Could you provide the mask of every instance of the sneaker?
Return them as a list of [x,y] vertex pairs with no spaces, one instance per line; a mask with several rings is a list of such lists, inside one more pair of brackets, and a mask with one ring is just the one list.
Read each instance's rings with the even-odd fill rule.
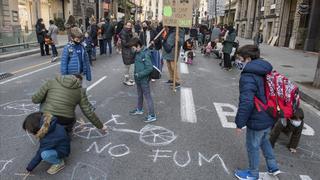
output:
[[141,115],[145,112],[143,110],[135,109],[129,112],[131,115]]
[[155,115],[148,115],[146,118],[146,120],[144,122],[148,123],[153,122],[157,120]]
[[165,83],[172,84],[174,82],[171,80],[169,80]]
[[134,84],[134,82],[126,81],[123,82],[123,83],[128,86],[133,86]]
[[271,172],[273,171],[268,171],[268,174],[271,175],[276,176],[280,174],[282,172],[279,170],[274,170],[276,171]]
[[[181,84],[177,82],[176,81],[175,86],[176,88],[180,88],[181,86]],[[173,84],[169,85],[172,86],[173,86]]]
[[258,180],[258,178],[252,176],[249,170],[236,170],[234,175],[240,180]]
[[63,159],[60,160],[62,161],[58,164],[51,165],[51,166],[47,171],[47,173],[52,175],[57,173],[65,167],[65,164]]

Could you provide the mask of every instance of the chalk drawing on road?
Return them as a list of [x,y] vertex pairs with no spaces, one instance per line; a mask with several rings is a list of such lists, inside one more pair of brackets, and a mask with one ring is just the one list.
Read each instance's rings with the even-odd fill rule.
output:
[[105,172],[98,168],[89,164],[83,163],[84,162],[79,162],[74,168],[72,173],[71,180],[87,179],[88,180],[107,180],[107,175]]
[[145,127],[140,130],[140,141],[144,143],[145,144],[152,146],[164,146],[169,144],[175,140],[176,138],[174,132],[163,127],[159,126],[150,125],[146,125]]
[[1,174],[6,168],[9,164],[13,162],[14,158],[13,159],[7,160],[0,160],[0,169],[1,167],[0,172]]
[[300,179],[303,180],[312,180],[310,176],[306,175],[300,175]]
[[[228,118],[234,118],[236,115],[237,111],[237,107],[231,104],[223,103],[213,103],[215,107],[217,113],[222,126],[222,127],[227,128],[236,128],[236,123],[235,125],[234,121],[229,121]],[[315,132],[313,128],[305,123],[304,124],[304,128],[303,126],[302,134],[308,136],[314,136],[315,134]],[[229,109],[228,111],[225,109]]]
[[280,145],[275,147],[275,151],[274,151],[277,156],[281,156],[291,160],[305,161],[306,162],[320,163],[320,153],[316,151],[315,152],[315,148],[311,149],[310,147],[305,146],[305,145],[300,143],[299,147],[297,149],[297,153],[293,154],[290,152],[289,151],[286,146],[288,142],[288,140],[282,140],[279,139],[277,143],[277,144],[281,144],[281,147]]
[[[97,154],[101,154],[102,152],[108,148],[109,148],[108,151],[109,155],[113,157],[121,157],[130,154],[130,150],[128,146],[124,144],[114,145],[116,146],[111,146],[112,143],[109,143],[105,145],[101,148],[100,149],[97,143],[98,142],[94,142],[88,147],[90,148],[87,148],[86,152],[89,152],[93,147]],[[112,147],[109,147],[110,146]]]
[[[74,129],[73,130],[73,134],[79,137],[86,139],[95,139],[104,137],[108,135],[108,133],[103,134],[95,127],[90,123],[86,123],[81,119],[82,120],[78,121],[77,122]],[[107,121],[107,122],[103,124],[106,125],[112,122],[117,125],[122,125],[127,123],[122,123],[117,121],[117,117],[118,118],[121,116],[119,115],[113,115],[112,113],[111,119]]]
[[[157,149],[152,151],[154,154],[148,156],[153,158],[153,162],[156,163],[160,157],[161,158],[166,159],[173,158],[174,163],[178,166],[180,167],[184,167],[188,166],[191,163],[192,159],[191,161],[190,151],[187,151],[187,159],[184,163],[178,162],[177,155],[178,157],[178,151],[173,152],[172,150]],[[220,163],[224,171],[228,174],[230,174],[230,172],[226,165],[224,161],[219,154],[215,154],[209,158],[205,157],[204,155],[199,152],[198,153],[198,163],[200,167],[204,165],[204,162],[211,163],[215,164],[216,161]],[[180,155],[180,159],[182,159],[181,157]]]
[[32,113],[33,112],[39,111],[39,105],[35,104],[34,104],[28,99],[22,99],[24,100],[20,100],[8,102],[4,104],[0,105],[0,116],[9,116],[7,117],[14,116],[20,116]]

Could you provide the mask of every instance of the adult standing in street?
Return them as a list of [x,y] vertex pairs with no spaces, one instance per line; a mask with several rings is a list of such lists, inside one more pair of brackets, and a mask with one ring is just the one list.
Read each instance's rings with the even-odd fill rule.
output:
[[169,27],[169,32],[168,32],[166,37],[164,37],[163,44],[163,52],[162,50],[163,59],[166,60],[168,70],[169,74],[169,79],[166,83],[173,84],[174,76],[176,77],[176,82],[175,87],[180,87],[180,79],[178,66],[177,62],[175,67],[175,46],[178,46],[178,54],[179,56],[180,49],[184,41],[184,39],[185,33],[183,28],[179,28],[179,39],[178,44],[175,44],[176,27]]
[[58,37],[57,39],[58,33],[59,31],[57,26],[55,25],[53,20],[50,20],[49,23],[50,25],[48,31],[48,35],[51,37],[52,41],[51,47],[52,51],[52,61],[55,61],[57,59],[58,53],[56,47],[57,44],[58,46]]
[[133,80],[130,77],[130,68],[131,66],[134,62],[134,54],[131,49],[131,47],[129,43],[133,37],[132,26],[131,22],[127,22],[120,34],[122,49],[122,55],[124,66],[125,64],[124,80],[123,82],[125,85],[132,86],[135,84]]
[[261,32],[261,30],[259,30],[255,35],[253,39],[254,43],[255,46],[256,44],[259,48],[260,43],[264,42],[263,41],[263,36]]
[[239,89],[240,93],[238,110],[235,121],[237,127],[236,131],[238,135],[242,132],[242,128],[246,127],[246,145],[249,164],[249,168],[242,170],[236,170],[235,175],[238,179],[245,180],[259,180],[260,147],[266,160],[266,162],[268,173],[275,176],[280,173],[269,138],[269,134],[275,122],[275,120],[265,111],[258,111],[255,106],[254,98],[257,98],[266,104],[266,99],[264,81],[265,76],[272,71],[272,65],[268,62],[260,58],[260,51],[258,47],[254,45],[245,45],[239,49],[238,54],[240,60],[238,63],[242,70],[241,76],[239,82]]
[[220,28],[219,27],[219,26],[214,24],[213,27],[211,34],[211,44],[212,48],[214,48],[216,44],[219,40],[221,32]]
[[224,61],[224,68],[225,70],[230,71],[232,69],[231,64],[231,59],[230,55],[232,51],[234,44],[234,42],[236,38],[236,34],[235,30],[231,24],[228,28],[228,30],[226,38],[223,43],[223,47],[222,49]]
[[101,18],[100,21],[97,26],[98,26],[97,39],[98,37],[100,51],[100,55],[106,54],[105,47],[106,46],[104,42],[104,36],[105,26],[104,28],[105,22],[105,18]]
[[107,53],[107,47],[109,50],[109,54],[111,57],[112,53],[112,38],[114,34],[114,28],[112,24],[111,25],[110,20],[111,19],[107,18],[104,25],[103,26],[104,31],[103,36],[105,48],[104,52]]
[[98,27],[96,23],[96,20],[94,16],[92,16],[90,20],[90,26],[88,28],[89,35],[92,39],[93,43],[92,56],[92,60],[95,61],[96,59],[96,48],[98,44]]
[[76,20],[74,16],[72,15],[70,15],[66,23],[65,24],[65,28],[67,32],[68,40],[69,41],[71,41],[71,28],[78,26],[76,24]]
[[45,45],[45,37],[47,33],[47,30],[46,29],[42,18],[39,18],[37,22],[35,28],[36,26],[36,31],[38,43],[40,44],[41,56],[50,55],[49,51],[49,47],[46,43]]

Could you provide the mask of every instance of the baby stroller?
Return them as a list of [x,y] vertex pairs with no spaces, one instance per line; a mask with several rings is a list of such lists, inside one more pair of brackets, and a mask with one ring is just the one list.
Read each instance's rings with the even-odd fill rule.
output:
[[187,64],[193,64],[193,56],[194,58],[193,45],[194,45],[192,39],[188,39],[184,42],[183,46],[184,54],[183,58],[184,56],[184,62]]

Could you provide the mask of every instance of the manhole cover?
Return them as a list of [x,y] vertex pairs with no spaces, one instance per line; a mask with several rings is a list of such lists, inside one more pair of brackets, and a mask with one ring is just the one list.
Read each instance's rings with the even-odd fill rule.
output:
[[293,66],[289,65],[281,65],[282,67],[289,68],[295,68]]
[[6,79],[7,78],[13,76],[13,74],[9,73],[5,73],[7,72],[3,73],[0,73],[0,80]]

